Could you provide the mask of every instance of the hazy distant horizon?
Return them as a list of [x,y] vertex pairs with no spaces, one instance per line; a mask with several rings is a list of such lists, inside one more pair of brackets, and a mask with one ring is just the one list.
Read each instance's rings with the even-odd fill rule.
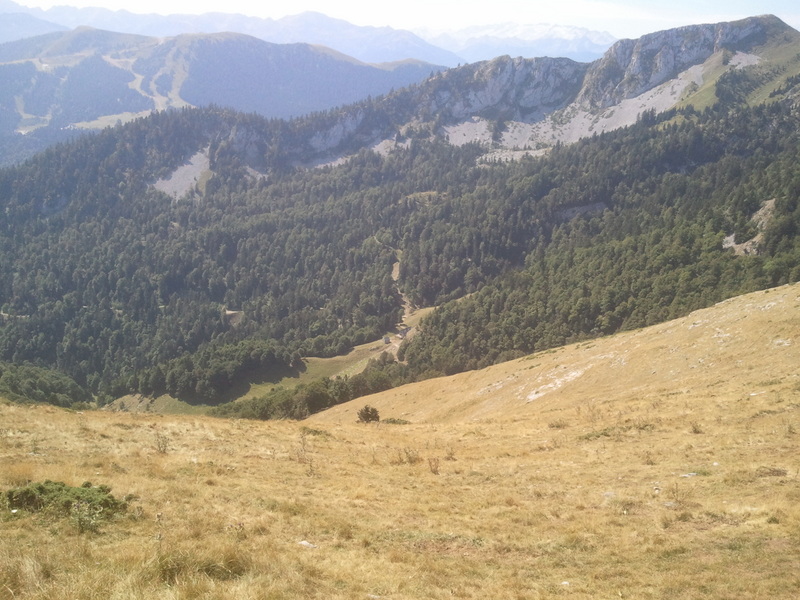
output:
[[757,5],[751,0],[715,0],[703,2],[688,0],[653,1],[647,0],[567,0],[558,3],[520,0],[496,0],[490,3],[467,0],[454,7],[452,3],[433,0],[406,0],[401,4],[376,3],[363,0],[344,0],[333,5],[321,0],[300,0],[285,4],[255,4],[247,0],[227,0],[223,3],[212,0],[185,1],[179,0],[17,0],[17,4],[46,9],[52,6],[98,7],[140,13],[175,14],[199,14],[212,12],[235,13],[264,18],[277,18],[313,11],[358,25],[379,27],[388,26],[398,29],[451,31],[471,26],[506,23],[535,24],[543,23],[578,27],[609,33],[617,38],[636,37],[655,31],[693,24],[729,21],[761,14],[774,14],[796,29],[800,29],[800,8],[796,0],[762,0]]

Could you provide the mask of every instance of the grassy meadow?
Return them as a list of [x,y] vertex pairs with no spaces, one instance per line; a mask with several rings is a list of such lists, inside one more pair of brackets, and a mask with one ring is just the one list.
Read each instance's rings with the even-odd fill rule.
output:
[[[109,486],[114,497],[127,499],[127,510],[109,517],[97,512],[89,526],[50,510],[13,512],[6,499],[0,502],[0,599],[381,598],[393,599],[496,598],[774,599],[800,597],[800,491],[798,443],[800,439],[800,286],[788,286],[727,301],[674,322],[539,354],[477,372],[420,383],[341,405],[302,422],[260,422],[213,419],[205,416],[114,412],[68,412],[51,407],[0,404],[0,491],[48,480]],[[395,418],[409,423],[357,424],[354,413],[367,403],[379,409],[382,419]]]

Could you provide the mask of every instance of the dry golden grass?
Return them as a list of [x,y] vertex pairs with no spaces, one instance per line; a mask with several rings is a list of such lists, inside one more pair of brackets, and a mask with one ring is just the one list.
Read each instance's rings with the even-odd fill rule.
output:
[[[489,369],[361,399],[301,423],[228,421],[204,417],[117,413],[70,413],[53,408],[0,405],[0,489],[46,479],[111,485],[115,496],[137,495],[126,514],[101,526],[100,532],[79,534],[68,520],[0,509],[0,598],[220,598],[646,598],[794,598],[800,596],[800,482],[798,478],[800,287],[788,287],[737,299],[665,325],[559,350]],[[385,416],[412,420],[410,425],[357,425],[353,414],[368,401]]]

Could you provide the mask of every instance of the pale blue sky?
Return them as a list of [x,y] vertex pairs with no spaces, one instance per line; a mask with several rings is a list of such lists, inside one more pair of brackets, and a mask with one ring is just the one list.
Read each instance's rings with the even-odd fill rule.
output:
[[360,25],[389,26],[405,29],[425,28],[434,29],[456,29],[474,25],[514,22],[528,24],[545,23],[576,26],[608,32],[617,37],[637,37],[650,32],[690,24],[726,21],[767,13],[775,14],[793,27],[800,29],[800,2],[796,0],[640,0],[405,0],[398,2],[367,0],[295,0],[288,2],[237,0],[15,0],[22,5],[46,7],[56,4],[79,6],[100,6],[112,9],[125,9],[132,12],[170,14],[214,12],[240,13],[255,16],[277,18],[306,11],[316,11]]

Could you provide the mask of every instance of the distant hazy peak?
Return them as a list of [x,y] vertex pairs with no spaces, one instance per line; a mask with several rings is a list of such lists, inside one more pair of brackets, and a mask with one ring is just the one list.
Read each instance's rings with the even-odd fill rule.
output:
[[461,56],[468,62],[487,60],[505,54],[530,58],[546,56],[553,57],[565,57],[584,62],[590,62],[600,57],[616,39],[612,34],[572,26],[552,24],[536,24],[503,23],[474,26],[450,31],[417,30],[419,36],[430,43],[446,49]]
[[529,41],[558,38],[568,40],[584,38],[599,44],[611,44],[618,39],[607,32],[596,31],[574,26],[544,23],[529,24],[515,23],[500,23],[472,26],[456,30],[443,30],[437,31],[420,29],[414,31],[426,40],[448,39],[464,43],[470,40],[481,38],[488,38],[505,39],[512,38]]

